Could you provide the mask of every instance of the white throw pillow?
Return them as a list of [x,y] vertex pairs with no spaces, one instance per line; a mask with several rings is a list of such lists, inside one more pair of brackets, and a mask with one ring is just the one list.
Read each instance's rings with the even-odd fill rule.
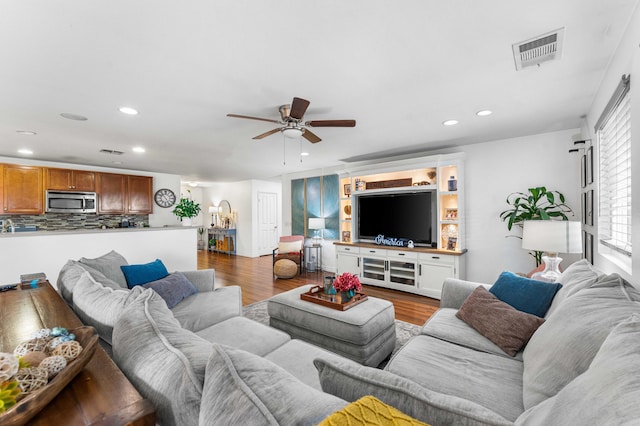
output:
[[286,242],[279,242],[278,246],[278,250],[280,254],[291,253],[295,253],[299,252],[302,248],[302,240],[298,241]]

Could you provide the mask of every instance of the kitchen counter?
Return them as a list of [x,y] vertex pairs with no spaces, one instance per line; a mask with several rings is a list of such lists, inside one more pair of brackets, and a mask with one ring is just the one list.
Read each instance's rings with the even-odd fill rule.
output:
[[89,229],[21,232],[0,234],[0,284],[18,283],[21,274],[44,272],[52,285],[56,285],[58,273],[69,259],[77,260],[82,257],[95,258],[114,250],[123,255],[130,264],[141,264],[161,259],[169,271],[197,269],[197,253],[198,227],[171,226],[171,227],[103,229]]
[[142,227],[120,228],[111,228],[103,229],[99,228],[87,229],[61,230],[47,230],[25,231],[16,231],[14,234],[9,231],[0,234],[0,238],[9,237],[22,237],[45,236],[73,235],[76,234],[99,234],[108,233],[131,232],[159,231],[174,230],[196,229],[199,227],[169,226],[163,227]]

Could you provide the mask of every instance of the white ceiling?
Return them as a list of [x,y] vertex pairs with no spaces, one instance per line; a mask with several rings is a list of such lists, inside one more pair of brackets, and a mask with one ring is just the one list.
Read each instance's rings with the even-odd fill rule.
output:
[[[264,179],[287,173],[338,165],[346,159],[426,150],[579,127],[581,115],[586,113],[638,0],[454,0],[352,1],[268,0],[138,0],[2,0],[0,10],[0,156],[19,157],[18,148],[31,148],[33,159],[177,174],[194,181],[235,181],[251,178]],[[317,144],[286,139],[279,133],[258,141],[251,138],[277,126],[271,123],[226,117],[227,112],[278,119],[278,106],[290,102],[295,95],[312,101],[304,120],[357,119],[356,128],[313,128],[313,132],[324,140]],[[561,60],[516,72],[510,46],[564,26],[564,49]],[[121,106],[133,106],[141,112],[136,116],[125,116],[117,110]],[[64,112],[85,115],[88,121],[72,121],[59,116]],[[117,157],[98,153],[103,148],[125,152]],[[484,118],[474,115],[479,109],[492,109],[494,114]],[[440,123],[453,117],[461,123],[447,128]],[[146,154],[133,154],[132,146],[145,146]],[[35,136],[20,135],[17,130],[37,131]],[[300,163],[299,149],[311,153]]]

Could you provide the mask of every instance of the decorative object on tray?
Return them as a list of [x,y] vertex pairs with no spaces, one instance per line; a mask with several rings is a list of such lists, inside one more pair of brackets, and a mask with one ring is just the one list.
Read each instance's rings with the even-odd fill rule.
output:
[[343,300],[342,293],[338,294],[326,294],[322,286],[314,286],[307,292],[300,294],[300,299],[317,304],[333,309],[344,311],[363,302],[368,299],[368,296],[362,293],[357,293],[349,300]]
[[362,286],[359,279],[356,275],[346,272],[337,277],[334,281],[333,286],[337,292],[342,292],[342,301],[347,302],[353,298],[356,294],[362,290]]
[[335,278],[334,276],[325,276],[324,279],[324,293],[329,295],[333,295],[337,293],[333,285]]
[[[81,327],[71,330],[61,327],[55,327],[51,329],[42,329],[32,334],[30,340],[23,342],[16,347],[13,354],[0,353],[0,424],[5,425],[24,425],[44,407],[82,370],[92,357],[98,342],[98,335],[94,327]],[[56,340],[57,344],[51,345]]]

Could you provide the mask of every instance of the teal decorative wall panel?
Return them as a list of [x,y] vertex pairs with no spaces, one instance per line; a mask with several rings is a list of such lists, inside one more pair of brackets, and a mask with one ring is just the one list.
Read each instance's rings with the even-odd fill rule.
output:
[[292,210],[292,235],[305,235],[305,179],[298,179],[296,180],[292,180],[291,184],[292,188],[292,198],[291,202]]
[[339,227],[339,179],[338,175],[323,176],[292,180],[291,185],[292,200],[291,204],[292,208],[292,235],[304,235],[308,237],[314,237],[314,230],[308,230],[308,222],[309,218],[325,218],[325,228],[323,232],[323,238],[331,240],[338,239]]
[[335,240],[339,239],[339,175],[326,175],[328,176],[323,176],[322,211],[325,222],[324,239]]

